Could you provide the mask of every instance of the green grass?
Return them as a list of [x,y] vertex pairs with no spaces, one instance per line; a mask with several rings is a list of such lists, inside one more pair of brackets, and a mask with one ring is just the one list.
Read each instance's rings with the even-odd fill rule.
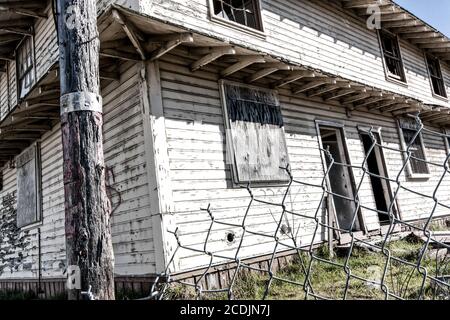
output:
[[[295,258],[293,262],[276,273],[274,278],[271,282],[267,299],[283,300],[298,299],[305,299],[304,283],[306,278],[302,268],[302,262],[307,270],[311,261],[310,275],[310,286],[315,294],[328,299],[345,299],[385,299],[386,295],[380,286],[358,278],[371,279],[379,283],[386,267],[384,282],[390,293],[405,299],[415,299],[419,298],[424,277],[415,266],[419,258],[423,243],[412,237],[403,240],[391,242],[387,247],[393,257],[405,260],[401,262],[391,259],[387,264],[387,256],[380,252],[375,252],[355,246],[348,260],[345,252],[337,252],[332,260],[333,264],[325,262],[318,259],[330,260],[326,247],[321,247],[313,253],[315,258],[311,260],[309,254],[303,253]],[[233,288],[234,298],[246,300],[253,299],[262,299],[266,290],[269,277],[267,273],[246,270],[242,270]],[[166,298],[173,299],[191,299],[197,297],[194,288],[175,284],[168,289]],[[430,280],[426,280],[423,286],[423,298],[428,299],[438,298],[437,294],[443,294],[449,299],[449,291],[443,292],[435,290],[435,285]],[[426,268],[429,274],[433,276],[436,274],[436,267],[440,266],[435,257],[425,254],[421,265]],[[201,299],[225,299],[228,295],[222,293],[201,295]],[[348,274],[345,270],[355,277],[350,277],[347,292],[346,290]],[[438,274],[450,274],[448,266],[446,271],[439,270]],[[414,266],[409,265],[404,262],[413,262]],[[347,260],[348,269],[343,268]],[[313,295],[308,295],[307,299],[313,299]]]

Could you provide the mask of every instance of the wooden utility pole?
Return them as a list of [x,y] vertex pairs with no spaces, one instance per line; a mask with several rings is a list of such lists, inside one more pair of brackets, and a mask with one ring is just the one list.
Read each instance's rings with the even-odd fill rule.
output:
[[[114,260],[110,228],[110,216],[111,210],[105,187],[105,170],[103,150],[102,121],[102,101],[100,95],[99,70],[99,40],[97,26],[96,0],[57,0],[60,63],[61,101],[61,123],[64,164],[65,218],[67,265],[69,272],[69,299],[79,299],[89,297],[81,293],[91,290],[94,299],[114,299]],[[81,287],[76,286],[78,281]]]

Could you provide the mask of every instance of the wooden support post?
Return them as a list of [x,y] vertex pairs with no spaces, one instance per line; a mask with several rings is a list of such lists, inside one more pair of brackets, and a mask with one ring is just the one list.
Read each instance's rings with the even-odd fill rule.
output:
[[[102,109],[99,82],[99,40],[97,28],[96,0],[58,0],[58,29],[59,33],[61,98],[61,122],[63,153],[63,164],[65,203],[65,224],[67,267],[69,280],[68,285],[69,299],[89,298],[81,293],[91,290],[94,299],[114,299],[114,275],[113,271],[114,261],[110,227],[110,204],[107,197],[105,185],[105,168],[103,151],[102,118]],[[80,282],[80,286],[77,285],[76,277]]]
[[164,273],[168,267],[172,272],[176,270],[178,257],[172,255],[178,246],[174,235],[169,233],[176,231],[176,222],[173,214],[174,208],[173,193],[171,185],[170,170],[164,113],[158,61],[140,63],[139,79],[141,95],[141,106],[143,121],[145,148],[146,153],[150,203],[152,218],[152,225],[155,255],[156,257],[156,272],[159,274]]

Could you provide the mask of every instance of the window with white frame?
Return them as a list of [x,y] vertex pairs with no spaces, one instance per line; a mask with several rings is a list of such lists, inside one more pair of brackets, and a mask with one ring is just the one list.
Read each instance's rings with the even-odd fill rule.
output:
[[41,191],[41,181],[39,148],[39,144],[37,142],[21,153],[16,159],[17,181],[17,227],[21,228],[31,225],[40,221],[41,217],[41,199],[40,195]]
[[227,159],[232,168],[233,182],[238,183],[281,183],[290,180],[286,168],[289,162],[285,137],[283,119],[276,91],[258,88],[222,81],[221,86],[223,103],[225,111],[227,147]]
[[410,177],[414,178],[415,177],[425,177],[430,174],[429,166],[428,166],[422,134],[419,126],[414,120],[406,119],[401,119],[399,122],[400,126],[404,149],[407,150],[408,148],[411,155],[407,167]]
[[441,97],[447,98],[444,79],[441,70],[439,59],[426,55],[426,61],[430,78],[431,85],[432,87],[433,93]]
[[260,5],[259,0],[210,0],[211,8],[211,16],[217,18],[230,22],[238,24],[249,28],[261,31],[263,30],[260,9]]
[[380,43],[384,59],[384,63],[387,76],[389,78],[403,82],[406,82],[406,80],[403,63],[400,50],[399,42],[397,36],[381,30],[379,32]]
[[23,98],[31,89],[35,83],[35,69],[34,56],[33,37],[29,36],[25,37],[23,41],[18,48],[16,53],[17,61],[16,60],[17,68],[18,90],[19,98]]

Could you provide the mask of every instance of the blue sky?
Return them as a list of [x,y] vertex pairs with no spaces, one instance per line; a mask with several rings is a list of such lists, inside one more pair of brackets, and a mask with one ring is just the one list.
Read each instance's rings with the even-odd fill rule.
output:
[[420,18],[446,35],[450,38],[450,0],[394,0],[394,1]]

